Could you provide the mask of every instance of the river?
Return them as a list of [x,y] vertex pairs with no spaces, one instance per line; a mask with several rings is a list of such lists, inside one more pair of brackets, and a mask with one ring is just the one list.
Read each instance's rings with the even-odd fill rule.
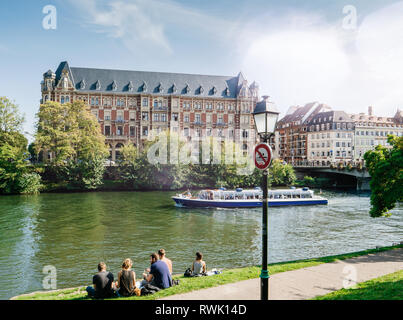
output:
[[[174,193],[166,192],[96,192],[92,193],[44,194],[34,196],[0,196],[0,299],[6,299],[19,294],[41,290],[44,277],[43,268],[49,265],[56,267],[57,275],[57,288],[73,287],[90,284],[99,261],[105,261],[109,269],[116,275],[123,259],[130,257],[134,262],[134,268],[138,277],[149,264],[149,254],[163,247],[173,262],[173,273],[183,273],[193,260],[196,251],[202,252],[209,268],[228,268],[259,264],[261,253],[261,209],[192,209],[176,208],[170,197]],[[403,206],[394,209],[392,217],[372,219],[369,215],[370,201],[368,195],[344,192],[324,191],[323,195],[329,199],[329,204],[324,206],[269,208],[269,263],[338,254],[389,245],[403,240]]]

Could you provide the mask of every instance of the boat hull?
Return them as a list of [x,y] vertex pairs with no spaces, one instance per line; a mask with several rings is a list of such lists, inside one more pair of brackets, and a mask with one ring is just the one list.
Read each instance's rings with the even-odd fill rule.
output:
[[[207,208],[253,208],[262,207],[262,201],[257,201],[251,200],[247,201],[225,200],[221,201],[215,200],[210,200],[192,199],[177,197],[172,197],[178,207],[184,207]],[[327,205],[329,200],[322,198],[318,198],[316,199],[302,199],[290,200],[284,199],[268,200],[268,207],[292,206],[315,205]]]

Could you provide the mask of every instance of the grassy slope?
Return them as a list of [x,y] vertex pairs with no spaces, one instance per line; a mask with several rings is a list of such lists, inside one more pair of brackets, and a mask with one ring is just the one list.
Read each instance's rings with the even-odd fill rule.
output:
[[361,283],[352,288],[339,290],[323,296],[316,297],[315,300],[403,300],[403,270]]
[[[152,300],[172,295],[221,285],[249,279],[258,278],[260,273],[260,266],[224,270],[223,274],[207,277],[189,278],[185,278],[181,275],[173,277],[180,280],[180,285],[159,292],[153,295],[148,296],[123,298],[124,299],[147,300]],[[403,247],[403,244],[398,246],[388,247],[368,250],[346,254],[310,259],[270,264],[269,267],[270,274],[283,272],[319,265],[325,263],[329,263],[338,260],[343,260],[368,254],[373,253],[390,250]],[[84,287],[78,288],[64,289],[51,292],[39,292],[28,295],[19,296],[15,299],[24,300],[67,300],[86,299],[87,295]]]

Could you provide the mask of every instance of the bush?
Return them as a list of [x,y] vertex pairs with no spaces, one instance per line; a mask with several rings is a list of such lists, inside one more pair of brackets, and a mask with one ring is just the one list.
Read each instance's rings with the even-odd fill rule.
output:
[[39,174],[35,173],[23,173],[18,179],[17,184],[19,193],[24,194],[38,194],[43,186],[42,187],[41,181],[41,177]]

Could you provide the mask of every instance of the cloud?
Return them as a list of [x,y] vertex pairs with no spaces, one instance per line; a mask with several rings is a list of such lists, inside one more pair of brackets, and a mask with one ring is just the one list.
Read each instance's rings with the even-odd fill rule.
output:
[[[111,37],[120,39],[125,45],[129,49],[133,51],[142,51],[146,52],[153,49],[161,49],[167,54],[173,53],[173,45],[169,38],[179,36],[179,37],[188,36],[194,34],[201,34],[206,36],[210,36],[216,33],[217,29],[230,30],[232,25],[224,19],[218,19],[193,9],[187,8],[173,1],[166,0],[162,1],[158,0],[133,0],[124,2],[117,0],[110,1],[80,0],[69,0],[81,13],[82,18],[86,24],[93,27],[96,32],[104,33]],[[227,36],[225,32],[218,34],[218,38]]]
[[401,87],[403,76],[403,21],[401,17],[403,13],[403,1],[366,16],[357,30],[345,30],[341,28],[342,13],[338,22],[331,24],[320,15],[300,11],[269,17],[265,16],[256,24],[248,26],[242,35],[240,44],[242,59],[242,69],[249,77],[261,83],[261,92],[270,94],[277,103],[283,112],[291,105],[319,101],[329,104],[335,109],[341,109],[351,112],[363,112],[372,104],[379,115],[393,115],[397,107],[403,105],[403,91]]

